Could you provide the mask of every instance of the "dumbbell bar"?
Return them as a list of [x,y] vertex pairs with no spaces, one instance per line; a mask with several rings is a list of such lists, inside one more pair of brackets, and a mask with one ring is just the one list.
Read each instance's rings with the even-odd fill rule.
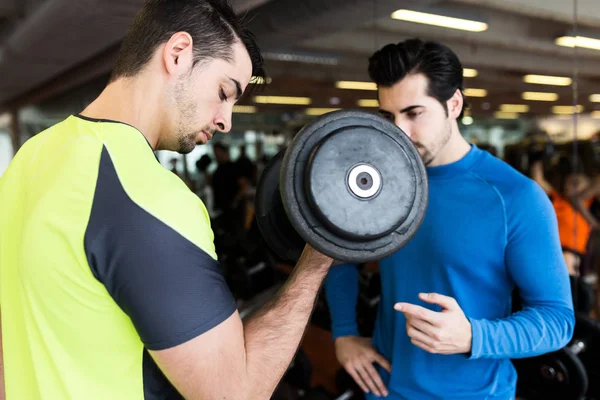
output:
[[303,128],[292,141],[288,148],[280,152],[268,165],[262,175],[257,188],[256,207],[257,223],[268,245],[282,260],[296,263],[306,242],[322,253],[339,260],[357,263],[384,258],[403,247],[416,233],[424,217],[428,199],[428,183],[424,165],[416,148],[404,132],[392,123],[377,115],[360,111],[337,111],[321,116]]

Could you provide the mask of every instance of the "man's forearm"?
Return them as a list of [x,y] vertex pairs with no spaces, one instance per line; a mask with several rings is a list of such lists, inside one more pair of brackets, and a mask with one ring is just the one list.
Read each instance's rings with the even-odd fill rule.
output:
[[307,325],[310,316],[314,308],[317,295],[331,263],[329,258],[321,256],[309,255],[305,252],[287,282],[271,302],[247,321],[244,327],[244,333],[246,349],[246,371],[248,379],[249,399],[269,399],[274,390],[287,369],[298,347]]
[[472,345],[470,357],[474,359],[481,358],[503,359],[508,358],[522,358],[531,357],[557,350],[565,346],[569,341],[573,333],[574,321],[573,309],[561,307],[527,307],[507,318],[498,320],[471,320],[472,328]]

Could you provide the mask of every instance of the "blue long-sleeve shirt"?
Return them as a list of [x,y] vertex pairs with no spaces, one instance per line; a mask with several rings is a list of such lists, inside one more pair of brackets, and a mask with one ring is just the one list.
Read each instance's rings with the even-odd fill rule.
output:
[[[529,357],[556,350],[566,345],[572,336],[574,324],[574,314],[568,274],[561,251],[555,213],[548,198],[538,185],[503,162],[473,145],[466,156],[452,164],[428,168],[429,188],[429,203],[423,223],[415,236],[407,245],[391,256],[379,261],[382,292],[373,337],[374,347],[392,363],[392,375],[378,368],[390,393],[387,399],[514,399],[517,375],[509,359]],[[455,298],[472,325],[472,348],[469,354],[447,355],[431,354],[413,345],[407,335],[404,314],[393,309],[395,302],[409,302],[437,311],[440,307],[422,302],[417,295],[422,292],[435,292]],[[356,307],[358,291],[358,272],[355,265],[345,264],[332,268],[325,282],[326,297],[331,311],[333,338],[357,334]],[[511,315],[512,293],[516,286],[522,299],[522,310]],[[370,393],[369,399],[377,398]]]

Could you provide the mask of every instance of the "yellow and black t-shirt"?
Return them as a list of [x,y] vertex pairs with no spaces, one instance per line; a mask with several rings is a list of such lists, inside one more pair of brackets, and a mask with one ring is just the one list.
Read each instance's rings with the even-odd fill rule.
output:
[[162,374],[146,350],[165,349],[185,342],[209,330],[229,317],[236,309],[235,301],[226,284],[216,258],[209,218],[204,205],[177,176],[161,166],[144,136],[135,128],[119,122],[72,116],[37,135],[24,144],[0,180],[0,297],[7,400],[68,399],[104,400],[167,399],[181,398]]

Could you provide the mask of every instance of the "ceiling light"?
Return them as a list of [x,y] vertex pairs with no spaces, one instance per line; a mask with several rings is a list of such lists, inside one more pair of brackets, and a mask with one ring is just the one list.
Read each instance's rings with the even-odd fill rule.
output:
[[391,16],[394,19],[442,27],[475,32],[481,32],[487,30],[488,26],[487,24],[483,22],[470,20],[439,15],[403,9],[401,9],[394,12]]
[[475,69],[464,68],[463,71],[463,76],[469,78],[473,78],[477,76],[478,76],[478,71]]
[[379,107],[379,103],[378,100],[374,99],[361,99],[356,103],[361,107]]
[[536,101],[548,101],[552,102],[558,100],[559,97],[557,93],[537,92],[526,92],[522,93],[522,95],[523,100]]
[[464,90],[464,95],[468,97],[486,97],[487,95],[487,90],[484,89],[468,88]]
[[254,106],[248,106],[238,105],[234,105],[233,108],[233,113],[244,113],[248,114],[252,113],[256,113],[256,109],[258,109]]
[[470,116],[464,116],[462,120],[463,125],[467,125],[466,126],[473,124],[474,121],[472,117]]
[[317,55],[308,55],[292,53],[279,53],[265,52],[263,54],[263,58],[271,60],[303,63],[312,64],[332,65],[336,65],[340,62],[337,58]]
[[516,113],[524,113],[528,112],[530,108],[528,105],[514,104],[502,104],[499,108],[501,112]]
[[561,86],[568,86],[572,83],[572,79],[568,77],[547,76],[541,75],[526,75],[523,79],[525,83],[536,84],[546,85]]
[[558,119],[563,120],[571,120],[573,119],[573,115],[571,114],[559,114],[555,117]]
[[376,83],[372,82],[350,81],[340,81],[336,82],[336,88],[342,89],[361,90],[377,90],[377,86]]
[[[574,114],[575,109],[574,106],[553,106],[551,111],[555,114],[563,115]],[[581,113],[584,109],[583,105],[578,105],[577,108],[577,113]]]
[[518,113],[510,112],[497,112],[493,115],[498,119],[517,119],[519,118],[519,114]]
[[306,97],[277,96],[254,96],[254,102],[264,104],[273,104],[294,105],[308,105],[312,102],[310,98]]
[[563,36],[555,39],[555,44],[560,46],[573,48],[574,47],[585,48],[597,50],[600,50],[600,40],[593,38],[581,36]]
[[589,101],[592,102],[600,102],[600,94],[592,94],[591,96],[590,94]]
[[305,112],[306,115],[313,116],[317,116],[325,114],[331,112],[336,111],[341,109],[339,108],[307,108]]

